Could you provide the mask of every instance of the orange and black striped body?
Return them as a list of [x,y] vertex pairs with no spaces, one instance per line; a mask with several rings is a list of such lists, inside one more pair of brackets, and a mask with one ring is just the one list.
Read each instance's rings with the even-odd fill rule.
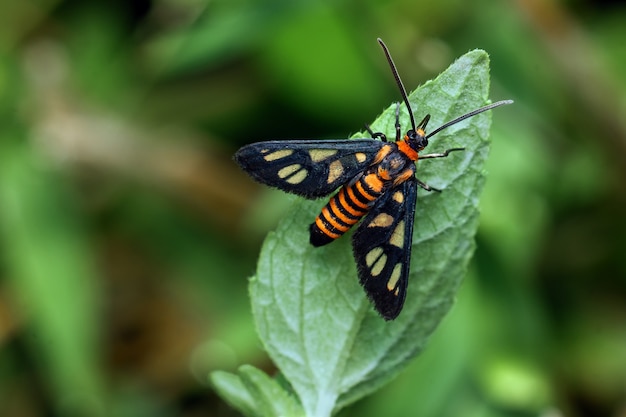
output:
[[415,163],[418,153],[412,150],[405,152],[404,141],[399,142],[386,144],[379,151],[369,167],[347,184],[341,187],[337,193],[332,196],[310,227],[310,243],[314,246],[323,246],[342,236],[364,216],[368,213],[378,200],[390,187],[399,185],[415,174]]
[[[370,137],[350,140],[295,140],[258,142],[244,146],[237,151],[234,158],[241,167],[259,182],[308,199],[314,199],[330,195],[337,190],[310,226],[310,241],[313,246],[323,246],[342,236],[353,226],[360,222],[352,236],[352,245],[359,281],[376,309],[385,320],[394,320],[402,309],[407,291],[411,259],[413,231],[418,187],[428,191],[442,191],[419,180],[415,175],[418,154],[428,145],[428,139],[443,130],[464,120],[513,101],[505,100],[481,107],[450,120],[427,134],[425,130],[430,118],[428,114],[416,125],[410,102],[388,50],[382,40],[378,39],[387,59],[407,110],[410,126],[405,135],[401,135],[400,104],[395,105],[395,142],[389,143],[384,132],[375,132],[366,126]],[[444,158],[454,151],[461,151],[465,148],[451,148],[441,153],[422,154],[421,159]]]
[[355,183],[344,186],[329,201],[311,225],[310,232],[310,243],[315,246],[321,246],[329,243],[343,235],[367,213],[375,202],[382,194],[385,184],[375,173],[371,173],[359,177]]

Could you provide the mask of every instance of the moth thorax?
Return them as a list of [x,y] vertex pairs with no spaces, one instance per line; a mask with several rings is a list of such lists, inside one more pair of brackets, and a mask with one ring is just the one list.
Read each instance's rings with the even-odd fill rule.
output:
[[378,175],[381,179],[390,180],[396,176],[400,172],[404,170],[407,162],[406,158],[402,156],[402,154],[398,152],[394,152],[386,157],[377,167]]

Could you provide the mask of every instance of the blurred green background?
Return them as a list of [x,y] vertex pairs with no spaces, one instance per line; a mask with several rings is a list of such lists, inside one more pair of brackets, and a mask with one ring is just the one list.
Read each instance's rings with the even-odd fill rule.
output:
[[252,183],[229,159],[238,146],[255,141],[282,138],[347,138],[399,97],[376,37],[386,40],[408,90],[433,77],[468,49],[483,48],[492,56],[492,100],[515,99],[515,105],[493,111],[492,147],[476,255],[455,306],[441,325],[423,355],[385,389],[341,412],[346,416],[626,416],[626,120],[626,4],[609,0],[426,1],[198,0],[4,0],[0,10],[0,416],[237,416],[207,385],[207,374],[214,369],[230,370],[249,362],[271,373],[273,369],[255,335],[246,289],[263,236],[275,225],[291,198]]

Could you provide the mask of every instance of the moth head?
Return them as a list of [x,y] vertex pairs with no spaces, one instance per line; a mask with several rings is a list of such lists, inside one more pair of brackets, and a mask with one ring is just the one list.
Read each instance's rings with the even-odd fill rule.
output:
[[426,116],[420,123],[417,127],[409,130],[406,134],[404,139],[411,148],[418,152],[424,149],[428,145],[428,141],[425,130],[428,122],[430,118],[430,115],[426,115]]

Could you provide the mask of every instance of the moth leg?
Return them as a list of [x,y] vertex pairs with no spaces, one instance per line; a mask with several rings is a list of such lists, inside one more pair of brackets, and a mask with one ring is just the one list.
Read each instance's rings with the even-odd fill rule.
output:
[[423,155],[419,155],[419,159],[438,158],[447,157],[451,152],[456,151],[462,151],[466,149],[464,148],[451,148],[442,153],[435,153]]
[[[456,151],[462,151],[466,148],[451,148],[442,153],[435,153],[423,155],[419,155],[419,159],[440,158],[447,157],[451,152]],[[420,180],[416,178],[417,184],[425,190],[430,191],[441,192],[441,190],[430,186]]]
[[387,139],[385,134],[381,132],[373,132],[373,131],[368,124],[364,124],[366,129],[373,139],[379,139],[383,142],[387,142]]
[[[396,141],[400,140],[401,136],[401,126],[399,120],[399,115],[400,103],[396,103],[395,122]],[[384,142],[388,142],[387,138],[385,134],[381,132],[373,132],[373,131],[368,124],[364,124],[366,129],[371,136],[371,137],[375,139],[379,139]]]
[[429,186],[429,185],[420,180],[416,178],[415,178],[418,185],[425,190],[430,192],[434,191],[435,192],[441,192],[441,190],[437,188]]

